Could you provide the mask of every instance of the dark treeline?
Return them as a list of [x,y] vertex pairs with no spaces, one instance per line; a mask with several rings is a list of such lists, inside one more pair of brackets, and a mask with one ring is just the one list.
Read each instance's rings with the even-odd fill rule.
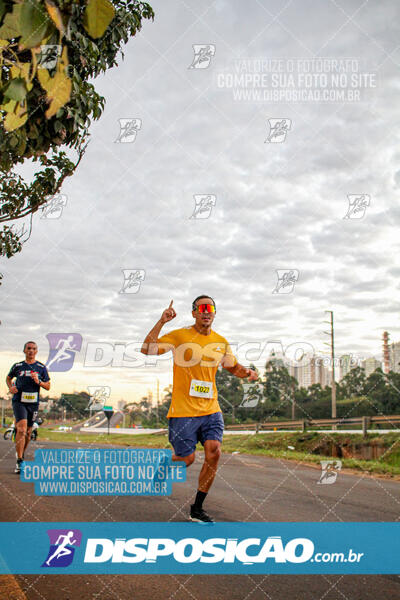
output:
[[[318,383],[306,388],[300,388],[295,378],[290,375],[286,367],[278,361],[269,361],[259,381],[251,386],[223,369],[218,370],[216,378],[219,396],[219,401],[226,423],[261,422],[271,420],[291,419],[293,401],[295,405],[295,419],[329,418],[331,414],[331,386],[322,387]],[[400,373],[391,372],[386,375],[379,368],[366,378],[364,370],[360,367],[355,367],[336,385],[337,417],[351,417],[396,414],[400,413]],[[148,427],[167,424],[166,417],[170,403],[172,387],[164,389],[164,395],[157,408],[151,398],[144,397],[138,402],[125,404],[125,426],[139,424]],[[70,394],[63,394],[60,399],[54,399],[51,407],[46,413],[46,417],[50,419],[63,418],[81,420],[89,417],[88,405],[91,397],[85,392]]]

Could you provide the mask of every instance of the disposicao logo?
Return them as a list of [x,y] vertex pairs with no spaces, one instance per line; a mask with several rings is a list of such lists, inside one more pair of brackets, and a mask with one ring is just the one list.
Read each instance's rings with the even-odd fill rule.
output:
[[169,538],[118,538],[114,540],[106,538],[91,538],[87,540],[84,563],[104,563],[112,559],[112,563],[156,563],[159,557],[172,557],[176,562],[185,564],[197,562],[206,563],[233,563],[237,561],[247,565],[258,563],[264,563],[269,557],[277,563],[302,563],[310,560],[314,552],[314,543],[308,538],[296,538],[289,541],[284,545],[280,536],[271,536],[264,540],[260,538],[247,538],[240,541],[236,538],[211,538],[204,540],[193,538],[184,538],[177,541]]
[[72,562],[74,557],[75,547],[79,547],[82,539],[82,534],[80,530],[70,529],[54,529],[50,530],[46,530],[50,541],[50,546],[47,557],[41,567],[54,567],[56,568],[69,566]]
[[167,568],[175,569],[179,566],[196,565],[204,572],[232,572],[231,568],[237,568],[243,572],[247,571],[246,566],[259,566],[286,565],[290,572],[297,572],[297,568],[306,563],[330,563],[334,565],[338,563],[360,563],[365,554],[351,548],[321,552],[315,551],[315,544],[311,539],[303,537],[286,538],[279,535],[253,537],[229,536],[218,531],[211,537],[196,536],[162,537],[146,535],[142,527],[143,537],[129,537],[88,537],[83,544],[81,531],[73,529],[56,529],[47,531],[50,539],[50,546],[47,557],[41,567],[68,567],[73,562],[75,549],[82,544],[84,547],[72,569],[82,568],[85,564],[90,571],[104,568],[113,572],[124,572],[124,565],[138,565],[139,572],[146,573],[149,569],[153,572],[162,572]]

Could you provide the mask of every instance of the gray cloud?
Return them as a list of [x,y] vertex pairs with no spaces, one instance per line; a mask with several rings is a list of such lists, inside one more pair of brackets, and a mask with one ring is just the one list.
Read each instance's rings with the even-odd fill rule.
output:
[[[141,341],[172,297],[177,307],[176,327],[191,323],[190,302],[199,292],[211,293],[218,303],[216,330],[238,342],[260,339],[281,339],[284,346],[299,338],[322,348],[325,309],[335,310],[338,352],[363,351],[380,357],[382,330],[388,328],[394,340],[400,338],[397,303],[398,245],[397,225],[400,215],[396,190],[399,180],[397,146],[399,91],[397,75],[398,54],[390,57],[397,44],[398,7],[394,2],[368,3],[353,17],[358,26],[346,20],[363,4],[357,1],[292,3],[268,26],[283,6],[281,2],[235,2],[197,3],[187,0],[182,4],[155,1],[156,23],[145,23],[142,33],[128,43],[123,62],[95,83],[108,100],[103,118],[92,126],[92,140],[77,174],[63,185],[68,202],[59,221],[48,221],[35,216],[33,233],[22,253],[0,266],[5,278],[1,290],[1,352],[18,352],[29,331],[34,331],[44,353],[47,332],[80,331],[85,341]],[[234,101],[230,90],[217,89],[217,76],[242,57],[310,58],[317,56],[358,58],[366,71],[379,73],[378,88],[366,91],[361,103],[291,103]],[[268,118],[292,118],[292,128],[283,144],[266,144]],[[372,202],[363,219],[343,220],[348,207],[347,194],[369,193]],[[217,50],[208,69],[189,69],[195,43],[215,43]],[[292,294],[271,294],[277,282],[276,269],[297,268],[301,274]],[[189,219],[194,207],[193,194],[215,194],[217,202],[208,220]],[[138,294],[121,294],[122,269],[145,269],[146,275]],[[142,118],[142,125],[133,144],[116,143],[120,118]],[[123,380],[153,381],[156,369],[134,374],[125,369]]]

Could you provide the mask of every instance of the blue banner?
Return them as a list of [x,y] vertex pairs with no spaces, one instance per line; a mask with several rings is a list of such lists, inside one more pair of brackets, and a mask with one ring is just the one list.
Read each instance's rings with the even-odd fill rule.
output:
[[20,574],[218,574],[400,574],[400,523],[332,523],[267,523],[263,522],[241,523],[217,523],[209,526],[191,523],[53,523],[0,523],[0,573]]
[[171,495],[173,482],[182,482],[186,480],[186,463],[172,461],[172,451],[168,449],[106,449],[102,448],[80,449],[58,449],[39,449],[35,451],[35,461],[24,461],[20,476],[21,482],[34,482],[36,495],[54,496],[101,495],[158,495],[162,496]]

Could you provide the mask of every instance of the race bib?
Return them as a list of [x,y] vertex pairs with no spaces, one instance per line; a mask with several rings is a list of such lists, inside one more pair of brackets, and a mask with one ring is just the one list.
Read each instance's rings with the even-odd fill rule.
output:
[[36,392],[22,392],[21,395],[21,402],[32,403],[37,403],[38,401],[38,393]]
[[193,396],[205,398],[213,398],[213,383],[211,382],[192,379],[191,382],[189,395]]

